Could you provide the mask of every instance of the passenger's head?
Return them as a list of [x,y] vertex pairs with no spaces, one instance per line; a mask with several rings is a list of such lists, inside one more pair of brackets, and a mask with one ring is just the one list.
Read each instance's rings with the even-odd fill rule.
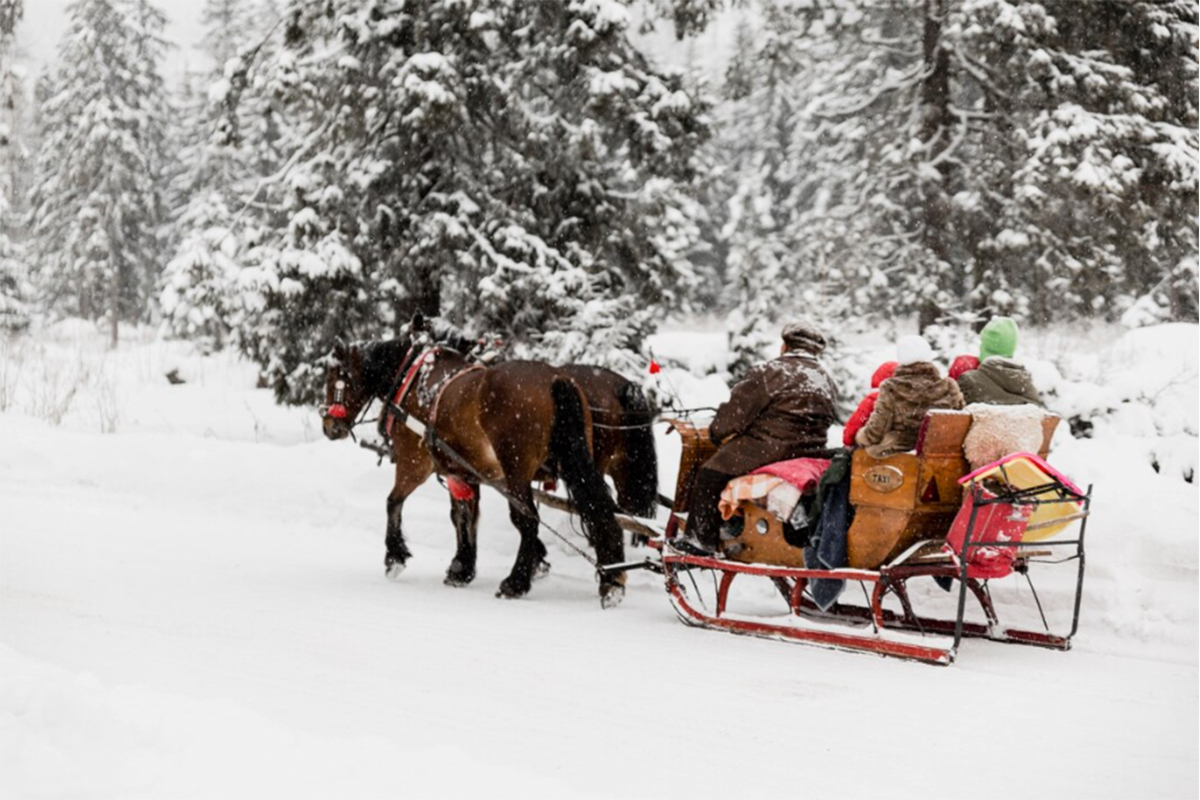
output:
[[980,357],[981,361],[994,356],[1009,358],[1013,357],[1017,348],[1018,334],[1017,322],[1009,317],[993,317],[981,331]]
[[878,389],[884,380],[892,377],[898,364],[894,361],[888,361],[880,365],[873,374],[871,380],[871,388]]
[[960,376],[977,368],[980,364],[980,360],[974,356],[965,354],[956,357],[949,370],[949,376],[953,379],[957,380]]
[[786,326],[783,330],[781,335],[783,341],[782,352],[798,351],[814,355],[820,354],[826,348],[826,341],[824,337],[815,326],[805,321],[801,321]]
[[923,362],[933,362],[934,354],[931,346],[922,337],[915,335],[908,335],[900,338],[897,342],[897,360],[900,366]]

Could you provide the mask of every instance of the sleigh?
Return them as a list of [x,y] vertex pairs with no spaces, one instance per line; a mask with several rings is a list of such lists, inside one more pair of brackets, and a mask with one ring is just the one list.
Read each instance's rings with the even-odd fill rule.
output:
[[[1058,418],[1046,416],[1040,453],[1018,453],[970,473],[961,448],[972,421],[966,412],[932,412],[925,418],[916,451],[876,460],[861,449],[854,452],[851,468],[850,500],[856,515],[846,537],[848,565],[834,569],[805,564],[805,552],[789,535],[785,521],[755,504],[742,502],[742,532],[725,546],[735,556],[703,557],[676,551],[669,543],[685,524],[690,491],[699,467],[715,450],[704,430],[682,421],[670,421],[684,442],[675,496],[663,539],[654,542],[662,549],[661,566],[672,606],[682,621],[692,626],[940,664],[952,664],[963,640],[973,638],[1067,650],[1077,630],[1084,572],[1084,537],[1091,496],[1044,461]],[[1053,633],[1031,575],[1045,564],[1075,564],[1069,624],[1064,632]],[[1036,611],[1041,626],[1005,625],[1000,618],[993,588],[1024,581]],[[953,591],[935,604],[948,609],[939,614],[917,612],[918,594],[930,601],[930,592],[914,592],[910,587],[935,580]],[[847,581],[841,599],[823,610],[814,602],[811,589],[815,581]],[[750,593],[748,609],[735,602],[735,585],[748,584],[753,577],[774,588]],[[775,608],[765,608],[766,599],[773,598]]]

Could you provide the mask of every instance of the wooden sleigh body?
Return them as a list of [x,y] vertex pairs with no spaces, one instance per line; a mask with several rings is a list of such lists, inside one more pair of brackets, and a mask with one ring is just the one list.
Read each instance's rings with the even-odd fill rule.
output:
[[[671,604],[683,623],[699,627],[940,664],[952,663],[963,638],[979,638],[1066,650],[1077,629],[1084,571],[1084,536],[1091,492],[1078,489],[1033,454],[1025,454],[1010,467],[970,475],[961,447],[972,420],[966,412],[933,412],[927,416],[917,451],[876,460],[860,449],[852,457],[850,500],[857,513],[847,535],[849,565],[840,569],[818,569],[805,564],[803,549],[786,541],[783,521],[756,505],[743,502],[744,521],[736,557],[698,557],[673,550],[668,541],[685,525],[690,491],[697,470],[715,450],[704,431],[683,422],[671,422],[683,438],[681,466],[665,539],[654,543],[662,548],[662,567]],[[1011,548],[1011,575],[1028,579],[1031,565],[1044,560],[1077,561],[1072,619],[1068,633],[1051,633],[1042,613],[1043,631],[1002,625],[978,554]],[[936,578],[957,584],[957,614],[942,617],[922,616],[915,609],[908,582],[918,578]],[[741,613],[730,607],[731,589],[736,579],[767,578],[784,604],[777,614]],[[863,605],[839,602],[822,612],[808,595],[811,580],[843,580],[863,587]],[[989,533],[998,510],[1010,515],[1020,508],[1022,529],[1030,532],[1016,541],[996,541]],[[966,495],[971,501],[961,520],[957,548],[946,547],[946,537]],[[1059,419],[1047,415],[1040,456],[1044,456]],[[1046,539],[1079,519],[1078,536],[1067,539]],[[968,593],[982,611],[982,622],[967,619]],[[883,607],[890,596],[899,609]]]

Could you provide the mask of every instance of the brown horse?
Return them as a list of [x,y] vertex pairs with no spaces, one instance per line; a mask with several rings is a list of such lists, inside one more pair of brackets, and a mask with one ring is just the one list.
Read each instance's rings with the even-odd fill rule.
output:
[[[538,478],[561,477],[568,486],[600,564],[616,563],[623,559],[623,542],[614,517],[616,509],[589,453],[593,422],[585,393],[563,370],[538,362],[508,362],[489,368],[471,364],[463,354],[449,346],[434,347],[421,336],[336,349],[327,381],[324,433],[333,440],[346,437],[373,397],[385,399],[385,413],[395,417],[389,426],[396,469],[393,491],[389,494],[385,565],[389,577],[397,577],[410,555],[402,533],[401,516],[404,500],[434,472],[450,480],[452,499],[451,515],[457,534],[457,551],[445,578],[449,585],[465,585],[474,578],[480,483],[490,484],[509,500],[510,516],[522,539],[512,571],[500,586],[499,595],[514,598],[527,593],[532,579],[545,565],[546,550],[538,536],[538,519],[530,482]],[[623,576],[601,576],[600,595],[605,607],[618,603],[623,593]]]

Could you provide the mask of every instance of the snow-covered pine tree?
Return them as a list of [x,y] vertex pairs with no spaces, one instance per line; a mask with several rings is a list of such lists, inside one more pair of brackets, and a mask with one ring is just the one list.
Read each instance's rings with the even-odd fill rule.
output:
[[772,3],[762,5],[761,29],[755,32],[745,17],[739,24],[735,41],[735,55],[726,74],[725,96],[727,100],[721,111],[721,132],[716,141],[718,158],[728,172],[725,228],[723,232],[727,251],[725,304],[730,306],[731,372],[736,376],[760,360],[778,334],[778,320],[802,303],[799,287],[806,283],[802,265],[795,261],[786,233],[798,177],[789,153],[796,132],[797,102],[794,89],[801,66],[794,15]]
[[157,276],[163,131],[161,121],[167,104],[157,72],[161,16],[141,0],[77,0],[68,7],[71,21],[59,49],[59,64],[40,114],[43,131],[37,158],[31,220],[36,251],[35,282],[52,310],[93,319],[108,318],[112,346],[118,342],[118,321],[147,318],[152,287]]
[[[18,332],[28,327],[30,323],[30,311],[26,298],[31,294],[22,257],[23,251],[8,233],[0,233],[0,332]],[[6,198],[0,198],[0,213],[6,222],[14,216]]]
[[130,24],[135,57],[137,93],[134,97],[141,116],[139,131],[143,149],[148,160],[146,169],[139,177],[147,206],[153,215],[141,221],[127,218],[124,239],[142,250],[137,261],[145,267],[137,272],[141,280],[138,292],[143,304],[142,315],[155,311],[159,277],[174,243],[174,231],[167,225],[168,213],[166,197],[172,171],[177,169],[177,153],[173,152],[172,122],[176,113],[160,69],[167,47],[163,35],[167,17],[149,0],[125,0],[124,12]]
[[223,74],[227,62],[252,46],[256,36],[265,33],[259,26],[252,0],[206,0],[201,15],[201,24],[205,30],[199,48],[212,62],[213,71],[217,74]]
[[789,154],[803,180],[794,196],[795,209],[789,231],[795,257],[808,265],[813,281],[839,300],[830,311],[855,318],[919,313],[922,328],[942,314],[961,310],[966,274],[960,265],[947,210],[959,179],[963,121],[953,114],[950,53],[942,44],[948,3],[943,0],[911,0],[885,5],[852,1],[838,5],[837,13],[805,13],[801,46],[806,54],[801,118]]
[[25,106],[22,72],[17,66],[15,29],[23,14],[23,0],[0,0],[0,331],[19,331],[27,327],[30,321],[27,300],[29,292],[22,247],[17,237],[20,224],[22,192],[27,155],[22,137],[22,112]]
[[268,81],[286,93],[297,145],[286,168],[287,227],[248,255],[257,262],[256,294],[246,300],[261,306],[241,335],[243,347],[261,361],[280,399],[295,402],[311,399],[335,336],[387,335],[416,310],[499,332],[524,353],[562,360],[616,361],[635,351],[664,310],[682,302],[694,279],[687,257],[696,237],[697,207],[682,191],[695,172],[697,146],[706,138],[705,107],[681,88],[681,78],[652,69],[627,40],[627,8],[612,1],[498,4],[487,2],[379,2],[368,8],[343,0],[317,5],[296,0],[288,9],[287,47],[269,63]]
[[969,194],[986,234],[972,253],[980,265],[981,298],[988,306],[1005,311],[1002,296],[1014,285],[1028,300],[1028,314],[1044,323],[1065,313],[1117,317],[1141,297],[1158,295],[1163,318],[1194,318],[1196,286],[1179,264],[1194,263],[1197,250],[1197,7],[1193,2],[1105,1],[1091,3],[1084,15],[1073,2],[1018,3],[1005,0],[974,0],[964,4],[956,37],[971,59],[964,62],[964,77],[975,88],[984,137],[974,155],[988,180]]
[[[794,292],[815,284],[850,302],[837,313],[886,317],[917,312],[922,326],[946,317],[971,319],[999,312],[1046,321],[1066,315],[1118,315],[1138,297],[1184,319],[1194,315],[1197,194],[1196,9],[1192,2],[1097,0],[1084,15],[1071,0],[903,0],[887,4],[856,0],[824,4],[765,3],[762,17],[789,16],[803,66],[792,77],[795,117],[785,163],[799,180],[793,192],[762,197],[759,206],[770,209],[772,225],[745,238],[764,264],[777,251],[804,268],[788,274]],[[747,135],[739,114],[722,139],[754,142],[754,156],[769,164],[778,143],[767,135]],[[765,36],[759,50],[767,55],[775,43]],[[731,246],[731,265],[743,257],[743,250]]]
[[[173,220],[186,205],[194,190],[200,148],[211,135],[211,124],[208,119],[208,105],[206,97],[213,71],[206,69],[198,72],[189,62],[184,68],[173,94],[173,106],[180,122],[170,128],[172,152],[176,154],[176,163],[169,174],[164,199],[168,209],[168,217]],[[179,228],[172,220],[171,228]]]
[[246,207],[262,200],[254,197],[263,170],[274,167],[273,159],[264,161],[270,131],[253,116],[263,106],[253,86],[234,119],[228,115],[225,103],[229,82],[225,72],[241,70],[241,58],[266,37],[270,24],[262,28],[261,9],[244,0],[208,0],[203,13],[206,29],[200,48],[209,66],[194,82],[200,84],[187,103],[190,137],[179,151],[182,167],[172,187],[174,226],[179,233],[179,243],[162,276],[160,300],[165,318],[174,334],[200,340],[206,347],[223,347],[244,309],[236,302],[239,253],[248,230],[254,227],[261,214]]
[[[250,157],[250,164],[260,179],[273,176],[283,163],[286,154],[297,147],[288,137],[289,127],[282,113],[282,99],[289,89],[279,78],[287,79],[289,73],[274,71],[272,67],[283,43],[285,16],[274,0],[245,0],[247,9],[237,12],[247,20],[246,24],[253,35],[248,37],[238,53],[218,67],[216,80],[210,88],[209,97],[214,113],[218,113],[217,142],[244,150]],[[255,195],[254,202],[264,203],[266,196]],[[265,192],[268,187],[258,187],[258,194]]]
[[231,300],[235,293],[239,267],[237,256],[240,241],[233,228],[234,213],[230,209],[222,192],[214,189],[199,191],[183,210],[175,223],[183,233],[179,247],[162,274],[160,301],[164,317],[174,335],[199,341],[207,349],[219,349],[224,346],[240,310]]
[[15,35],[15,30],[18,24],[24,16],[24,0],[0,0],[0,35],[11,37]]

